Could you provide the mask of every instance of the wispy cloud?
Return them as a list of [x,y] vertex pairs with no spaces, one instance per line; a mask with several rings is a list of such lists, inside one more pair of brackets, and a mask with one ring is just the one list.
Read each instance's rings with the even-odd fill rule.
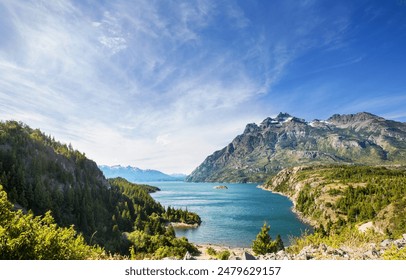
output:
[[[0,3],[0,119],[19,119],[54,135],[63,141],[70,142],[101,164],[131,164],[146,168],[159,168],[169,172],[190,172],[207,155],[226,144],[250,122],[259,121],[279,109],[284,100],[289,100],[292,96],[279,97],[276,88],[289,74],[293,63],[311,51],[330,52],[347,47],[346,35],[351,25],[351,12],[346,5],[335,3],[337,9],[326,11],[318,1],[277,1],[270,3],[263,1],[248,3],[244,1],[147,1],[106,1],[96,3],[64,0],[46,1],[10,1]],[[345,59],[325,68],[340,67],[361,61],[363,56],[351,55]]]

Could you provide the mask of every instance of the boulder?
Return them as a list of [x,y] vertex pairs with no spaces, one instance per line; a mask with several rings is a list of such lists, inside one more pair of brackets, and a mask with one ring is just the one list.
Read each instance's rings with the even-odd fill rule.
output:
[[281,250],[277,252],[276,255],[276,259],[279,260],[288,260],[289,258],[288,254],[283,250]]
[[276,254],[274,253],[270,253],[263,255],[259,256],[258,260],[259,259],[262,260],[276,260],[277,258],[276,259]]
[[187,251],[183,259],[184,260],[195,260],[195,258],[188,252]]
[[369,250],[365,252],[364,253],[362,257],[364,260],[371,259],[378,259],[380,256],[380,252],[374,249],[370,249],[372,250]]
[[256,257],[245,251],[244,251],[241,258],[243,260],[256,260]]
[[396,240],[392,243],[400,249],[405,247],[406,245],[406,240],[404,239],[400,239]]
[[389,239],[386,239],[380,243],[380,246],[383,247],[387,247],[391,245],[393,241]]
[[311,246],[307,246],[303,248],[296,257],[296,259],[301,260],[309,260],[314,258],[313,253],[314,255],[315,249]]

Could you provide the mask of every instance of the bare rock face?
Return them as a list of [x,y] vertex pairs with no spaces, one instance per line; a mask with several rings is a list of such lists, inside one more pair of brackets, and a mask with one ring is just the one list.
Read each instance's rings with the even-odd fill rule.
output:
[[303,119],[292,116],[286,113],[280,113],[276,118],[267,118],[259,125],[252,123],[247,125],[243,133],[239,135],[229,144],[221,150],[215,152],[211,155],[186,178],[187,181],[226,182],[263,182],[269,175],[273,175],[284,168],[313,163],[319,164],[338,163],[385,164],[406,164],[406,123],[393,121],[368,113],[363,113],[344,115],[334,115],[326,121],[315,120],[308,123]]

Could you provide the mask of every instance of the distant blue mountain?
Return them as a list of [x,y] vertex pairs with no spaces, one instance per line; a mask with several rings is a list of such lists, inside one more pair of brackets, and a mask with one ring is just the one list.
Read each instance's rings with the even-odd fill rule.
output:
[[131,182],[142,182],[165,181],[183,181],[186,175],[182,174],[173,174],[172,176],[159,171],[155,170],[148,169],[144,170],[136,167],[128,166],[125,167],[120,165],[110,166],[102,165],[98,167],[104,174],[106,178],[122,177],[126,179]]
[[180,181],[184,181],[187,176],[186,174],[176,173],[174,174],[169,174],[171,177],[176,179]]

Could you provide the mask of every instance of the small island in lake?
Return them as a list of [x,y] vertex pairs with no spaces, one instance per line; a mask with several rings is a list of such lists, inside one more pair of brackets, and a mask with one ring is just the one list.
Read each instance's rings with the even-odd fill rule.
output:
[[224,185],[221,185],[213,187],[215,189],[228,189],[228,187]]

